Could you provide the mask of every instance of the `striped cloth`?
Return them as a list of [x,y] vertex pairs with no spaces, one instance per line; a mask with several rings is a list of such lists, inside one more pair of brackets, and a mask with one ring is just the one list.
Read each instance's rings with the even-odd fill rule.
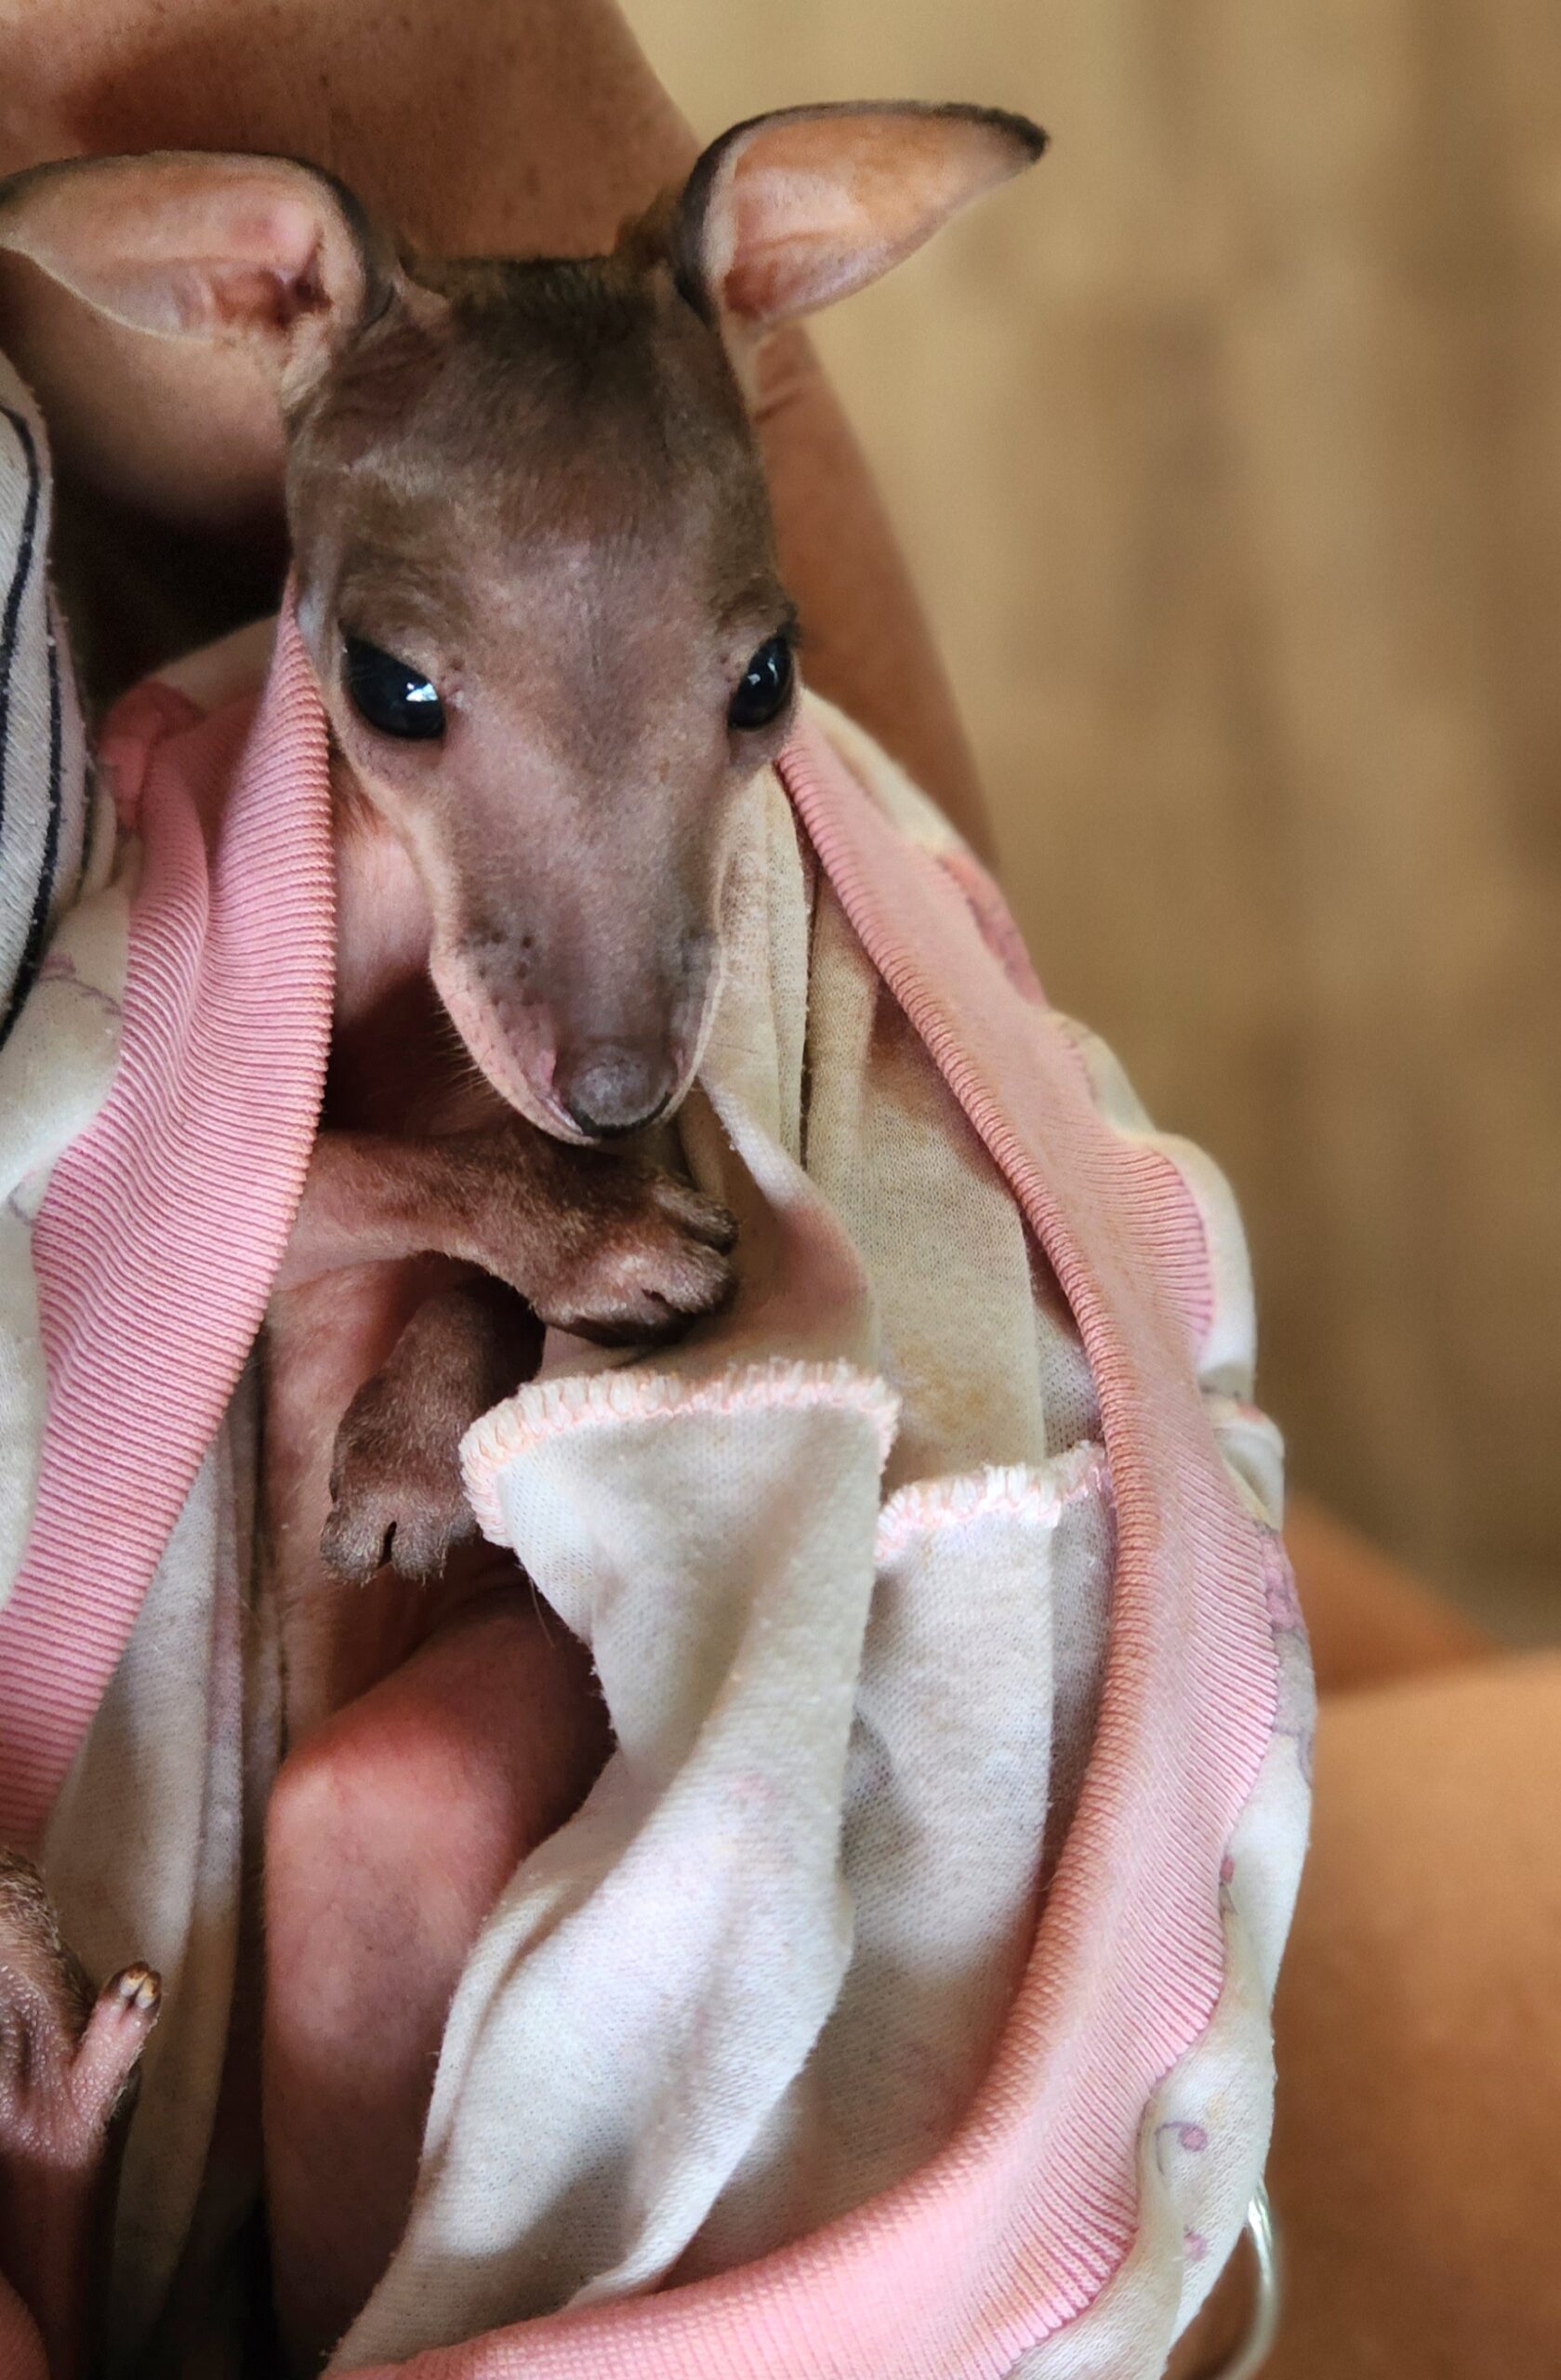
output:
[[36,1227],[59,1157],[97,1116],[116,1067],[128,932],[126,889],[107,881],[116,857],[111,804],[90,783],[79,706],[46,570],[51,509],[46,444],[36,408],[0,356],[0,1606],[17,1575],[35,1512],[47,1407],[46,1329],[38,1294]]
[[36,409],[5,359],[0,356],[0,1048],[7,1039],[39,972],[52,922],[81,891],[90,861],[85,744],[79,709],[46,568],[50,509],[45,437]]

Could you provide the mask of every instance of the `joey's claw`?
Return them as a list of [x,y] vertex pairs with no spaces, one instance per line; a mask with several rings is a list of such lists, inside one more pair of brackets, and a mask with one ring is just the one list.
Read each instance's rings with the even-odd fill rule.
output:
[[329,1567],[351,1582],[366,1583],[387,1562],[411,1581],[436,1577],[455,1545],[476,1535],[476,1523],[464,1492],[458,1448],[467,1427],[537,1368],[544,1334],[535,1315],[495,1280],[457,1282],[427,1301],[407,1322],[386,1365],[355,1395],[337,1432],[331,1474],[333,1507],[322,1537],[322,1554]]
[[321,1555],[328,1570],[348,1584],[365,1586],[390,1559],[394,1530],[378,1511],[364,1511],[339,1492],[321,1534]]
[[401,1575],[414,1581],[440,1575],[455,1544],[478,1533],[462,1490],[425,1502],[414,1510],[404,1504],[390,1532],[388,1557]]
[[419,1502],[406,1484],[373,1491],[349,1487],[335,1505],[322,1533],[321,1552],[327,1567],[351,1585],[366,1585],[387,1564],[414,1583],[439,1576],[453,1548],[476,1534],[476,1524],[462,1492],[429,1497]]
[[550,1143],[528,1128],[523,1133],[475,1134],[467,1151],[461,1246],[451,1251],[510,1288],[545,1324],[615,1342],[662,1337],[723,1303],[733,1283],[727,1258],[737,1234],[734,1217],[701,1191],[632,1155]]
[[138,2061],[161,2011],[161,1977],[139,1962],[113,1976],[99,1994],[73,2060],[72,2089],[78,2102],[99,2110],[99,2121],[105,2123],[137,2081]]
[[661,1247],[653,1242],[603,1248],[551,1287],[537,1302],[537,1309],[548,1323],[601,1344],[615,1344],[659,1341],[676,1335],[696,1318],[719,1311],[733,1292],[734,1276],[722,1250],[694,1240]]
[[658,1178],[655,1187],[656,1200],[666,1213],[697,1240],[723,1253],[729,1252],[736,1241],[738,1229],[736,1219],[721,1205],[681,1181],[669,1176]]
[[161,1978],[156,1973],[140,1963],[120,1971],[105,1988],[105,1993],[126,2011],[133,2009],[142,2016],[159,2007],[161,1993]]

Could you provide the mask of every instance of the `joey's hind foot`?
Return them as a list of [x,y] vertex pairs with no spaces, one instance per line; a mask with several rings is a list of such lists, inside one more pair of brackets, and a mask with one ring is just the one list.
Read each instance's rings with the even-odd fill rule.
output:
[[126,1967],[95,1994],[84,1969],[62,1939],[41,1877],[32,1861],[0,1854],[0,2161],[16,2153],[73,2170],[91,2163],[133,2080],[137,2064],[160,2011],[160,1978],[140,1964]]
[[143,1964],[126,1968],[97,1992],[61,1937],[41,1878],[30,1861],[0,1854],[0,2268],[32,2313],[43,2338],[52,2380],[73,2380],[84,2363],[100,2293],[121,2118],[128,2113],[139,2059],[159,2014],[160,1979]]

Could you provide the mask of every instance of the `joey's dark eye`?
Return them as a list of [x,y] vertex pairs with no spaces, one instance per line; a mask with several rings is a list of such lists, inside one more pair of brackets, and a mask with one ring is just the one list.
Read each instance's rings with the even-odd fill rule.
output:
[[792,648],[789,639],[782,633],[769,639],[755,651],[731,699],[728,713],[730,725],[735,730],[756,730],[770,724],[779,714],[791,692],[794,671]]
[[444,709],[436,688],[414,668],[364,641],[348,635],[344,637],[345,683],[355,708],[369,724],[386,735],[405,740],[431,740],[443,735],[445,724]]

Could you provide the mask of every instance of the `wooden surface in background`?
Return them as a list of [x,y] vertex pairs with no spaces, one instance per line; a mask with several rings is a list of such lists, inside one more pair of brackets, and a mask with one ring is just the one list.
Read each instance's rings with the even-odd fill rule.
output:
[[1158,1118],[1207,1144],[1237,1184],[1253,1240],[1263,1331],[1263,1395],[1290,1435],[1294,1476],[1517,1633],[1561,1629],[1561,12],[1551,0],[628,0],[630,17],[672,93],[703,134],[776,103],[847,96],[969,98],[1022,107],[1052,130],[1052,155],[886,283],[827,317],[820,342],[872,457],[955,677],[994,807],[1007,882],[1051,994],[1112,1040]]

